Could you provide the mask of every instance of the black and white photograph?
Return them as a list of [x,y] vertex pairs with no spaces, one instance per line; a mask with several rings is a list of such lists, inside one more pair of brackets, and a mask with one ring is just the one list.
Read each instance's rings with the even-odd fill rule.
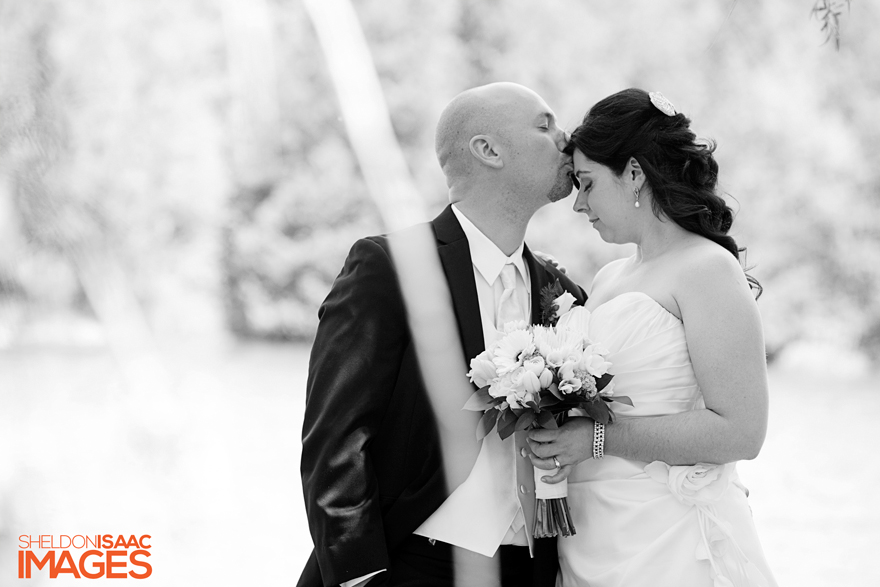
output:
[[743,1],[651,0],[0,0],[0,586],[74,586],[120,579],[149,586],[434,587],[872,587],[880,583],[873,549],[880,541],[878,441],[880,373],[880,5],[864,0]]

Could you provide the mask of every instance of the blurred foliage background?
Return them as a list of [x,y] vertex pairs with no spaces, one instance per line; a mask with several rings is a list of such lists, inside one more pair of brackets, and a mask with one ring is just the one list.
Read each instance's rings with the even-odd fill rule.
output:
[[[355,238],[384,230],[348,143],[320,46],[302,5],[297,0],[159,0],[147,3],[104,0],[0,0],[0,339],[5,347],[48,339],[83,342],[111,339],[122,345],[141,334],[159,339],[222,337],[309,340],[315,328],[317,309]],[[629,86],[660,90],[693,120],[696,134],[717,140],[722,186],[739,212],[734,230],[766,292],[761,301],[770,358],[799,357],[808,349],[834,348],[858,369],[880,358],[880,176],[880,125],[876,125],[880,72],[871,59],[880,54],[880,37],[870,33],[880,11],[876,3],[858,2],[841,16],[841,47],[827,42],[807,3],[648,1],[510,0],[357,0],[354,4],[371,48],[401,148],[430,211],[438,212],[446,202],[445,184],[433,154],[433,127],[444,104],[463,88],[498,80],[517,81],[540,92],[570,131],[594,101]],[[631,250],[604,244],[568,203],[543,209],[527,237],[534,248],[555,254],[585,286],[600,265]]]

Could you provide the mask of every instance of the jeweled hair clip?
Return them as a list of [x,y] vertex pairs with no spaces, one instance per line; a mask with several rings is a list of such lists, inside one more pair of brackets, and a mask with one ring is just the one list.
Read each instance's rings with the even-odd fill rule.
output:
[[673,104],[664,96],[659,92],[650,92],[649,97],[652,104],[662,112],[668,116],[673,116],[676,114],[676,110]]

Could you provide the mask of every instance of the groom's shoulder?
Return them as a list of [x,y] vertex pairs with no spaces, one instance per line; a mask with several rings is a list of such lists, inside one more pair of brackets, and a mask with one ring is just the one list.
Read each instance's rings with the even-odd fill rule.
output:
[[419,245],[430,245],[435,246],[435,233],[431,223],[424,222],[381,234],[362,237],[353,244],[351,252],[360,252],[366,254],[376,254],[381,251],[391,259],[393,249],[400,251]]
[[395,253],[407,252],[409,254],[421,247],[436,247],[436,242],[432,224],[425,222],[382,234],[361,237],[354,242],[349,251],[345,264],[360,263],[387,268],[393,268]]
[[381,261],[386,260],[390,263],[390,248],[388,244],[387,235],[375,235],[358,238],[352,245],[347,258],[347,262],[370,260],[374,260]]

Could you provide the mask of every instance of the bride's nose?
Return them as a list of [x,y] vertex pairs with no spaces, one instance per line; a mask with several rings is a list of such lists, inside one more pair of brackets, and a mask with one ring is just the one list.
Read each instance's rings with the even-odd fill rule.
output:
[[588,202],[588,198],[586,192],[582,191],[579,191],[576,198],[573,206],[573,210],[578,213],[583,213],[587,214],[590,210]]

